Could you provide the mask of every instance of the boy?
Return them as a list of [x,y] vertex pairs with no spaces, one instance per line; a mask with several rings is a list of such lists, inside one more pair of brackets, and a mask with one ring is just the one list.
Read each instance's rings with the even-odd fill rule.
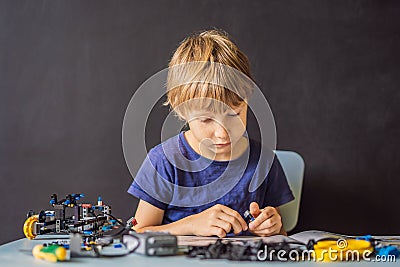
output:
[[[254,235],[267,236],[286,233],[283,227],[278,207],[294,199],[279,162],[275,157],[272,163],[267,167],[257,161],[263,146],[247,137],[246,132],[247,102],[252,93],[252,88],[244,81],[238,81],[229,69],[233,69],[251,81],[251,75],[248,59],[228,37],[225,33],[215,30],[211,30],[190,36],[182,42],[175,52],[169,64],[167,102],[181,119],[187,122],[189,130],[181,133],[150,150],[128,192],[140,199],[135,217],[139,223],[134,227],[137,232],[150,231],[166,231],[176,235],[191,235],[224,237],[229,233],[242,234],[248,231]],[[262,181],[255,191],[249,192],[248,188],[254,177]],[[241,215],[248,209],[256,219],[248,224]]]

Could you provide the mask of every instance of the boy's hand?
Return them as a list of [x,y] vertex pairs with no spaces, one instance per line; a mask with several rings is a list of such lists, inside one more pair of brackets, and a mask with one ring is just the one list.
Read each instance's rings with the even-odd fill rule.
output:
[[194,235],[203,236],[210,236],[215,235],[222,238],[223,237],[232,230],[235,234],[239,234],[239,233],[248,229],[247,224],[238,212],[226,206],[219,204],[212,207],[197,214],[188,217]]
[[268,206],[261,210],[256,202],[252,202],[250,205],[250,213],[254,216],[255,220],[249,223],[249,230],[253,233],[260,236],[269,236],[281,233],[282,224],[281,217],[276,208]]

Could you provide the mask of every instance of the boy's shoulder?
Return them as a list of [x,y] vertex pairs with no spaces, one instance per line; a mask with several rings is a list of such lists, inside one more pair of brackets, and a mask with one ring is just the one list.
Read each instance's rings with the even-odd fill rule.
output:
[[185,139],[182,132],[177,135],[172,137],[161,143],[156,146],[149,151],[147,157],[154,166],[156,166],[169,169],[171,171],[175,169],[186,170],[191,170],[199,168],[202,169],[208,161],[206,162],[196,160],[201,157],[191,148]]
[[188,151],[187,147],[183,144],[182,137],[183,132],[179,134],[174,136],[157,145],[151,149],[148,153],[149,158],[153,160],[154,159],[168,159],[172,157],[174,158],[179,155],[186,154]]
[[148,155],[152,156],[165,154],[165,150],[174,151],[174,149],[178,148],[179,146],[178,141],[179,143],[179,133],[178,135],[171,137],[163,142],[155,146],[149,150]]

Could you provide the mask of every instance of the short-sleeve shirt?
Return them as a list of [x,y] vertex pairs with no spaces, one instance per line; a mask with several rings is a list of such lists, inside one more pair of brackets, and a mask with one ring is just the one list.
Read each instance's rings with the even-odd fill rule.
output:
[[149,203],[154,206],[164,210],[163,225],[203,211],[217,204],[221,204],[231,208],[242,214],[248,209],[251,202],[256,201],[261,208],[268,206],[277,207],[295,199],[292,193],[280,163],[276,156],[270,157],[272,162],[260,162],[262,147],[260,143],[251,139],[249,141],[248,152],[236,159],[229,161],[213,161],[203,157],[193,150],[182,133],[171,138],[151,149],[135,177],[128,191],[132,195]]

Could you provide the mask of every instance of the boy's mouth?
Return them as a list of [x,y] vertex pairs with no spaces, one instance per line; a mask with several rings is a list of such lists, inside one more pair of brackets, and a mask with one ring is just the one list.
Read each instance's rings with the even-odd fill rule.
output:
[[214,144],[215,147],[220,148],[228,146],[232,143],[229,142],[228,143]]

